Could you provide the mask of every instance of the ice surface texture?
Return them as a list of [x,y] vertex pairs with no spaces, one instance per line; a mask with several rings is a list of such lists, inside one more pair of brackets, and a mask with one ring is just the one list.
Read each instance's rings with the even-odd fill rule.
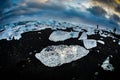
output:
[[55,31],[50,35],[49,40],[56,42],[59,41],[63,41],[67,39],[74,38],[78,37],[79,32],[72,32],[60,31]]
[[50,67],[54,67],[59,66],[66,63],[69,63],[76,60],[81,58],[85,56],[89,53],[89,50],[87,50],[84,48],[78,45],[69,45],[71,46],[64,45],[60,45],[56,46],[52,45],[53,46],[49,46],[43,49],[40,53],[36,53],[35,56],[38,60],[39,60],[45,65]]

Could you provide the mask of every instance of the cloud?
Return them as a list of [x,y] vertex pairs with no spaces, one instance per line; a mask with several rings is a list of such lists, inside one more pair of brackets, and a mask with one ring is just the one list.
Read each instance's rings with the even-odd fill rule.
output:
[[9,0],[0,0],[0,14],[2,14],[2,11],[5,9],[3,8],[10,7]]
[[[31,0],[32,1],[43,3],[45,3],[49,0]],[[30,1],[30,0],[29,0],[29,1]]]
[[98,6],[98,5],[102,7],[103,8],[107,9],[107,12],[108,10],[110,14],[113,14],[120,15],[120,0],[92,0],[93,5]]
[[94,6],[94,7],[88,9],[86,9],[94,15],[97,16],[105,17],[105,16],[107,13],[103,8],[98,6]]
[[120,22],[120,17],[119,16],[114,14],[114,15],[111,16],[110,19],[117,22]]
[[65,8],[66,6],[62,4],[49,3],[44,4],[40,3],[33,2],[29,2],[28,4],[27,2],[27,7],[28,9],[32,8],[36,8],[40,10],[42,9],[43,10],[51,10],[49,9],[54,10],[60,10]]

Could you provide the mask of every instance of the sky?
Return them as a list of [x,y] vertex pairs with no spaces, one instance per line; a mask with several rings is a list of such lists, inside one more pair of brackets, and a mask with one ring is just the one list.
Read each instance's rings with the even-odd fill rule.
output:
[[92,24],[96,25],[98,24],[102,26],[113,27],[113,28],[116,27],[120,29],[120,0],[0,0],[0,24],[5,24],[19,21],[34,20],[41,20],[45,19],[46,20],[51,19],[60,20],[72,22],[82,22],[86,24]]

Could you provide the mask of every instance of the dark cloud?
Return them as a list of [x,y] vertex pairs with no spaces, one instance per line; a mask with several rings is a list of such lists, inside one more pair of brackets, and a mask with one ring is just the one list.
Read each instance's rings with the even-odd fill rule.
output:
[[10,6],[10,0],[0,0],[0,11],[2,9]]
[[1,16],[4,9],[11,6],[10,4],[10,0],[0,0],[0,16]]
[[109,7],[115,9],[113,10],[120,13],[120,3],[117,2],[117,0],[91,0],[94,2],[98,2],[100,5],[101,3],[107,5]]
[[104,17],[107,13],[104,9],[98,6],[94,6],[94,7],[87,9],[87,10],[93,14],[93,15],[98,16]]
[[118,12],[120,12],[120,5],[116,7],[115,6],[115,10]]
[[120,17],[119,16],[114,14],[114,15],[111,16],[110,19],[117,22],[120,22]]
[[12,8],[15,9],[13,7],[17,6],[17,4],[21,3],[19,2],[23,0],[0,0],[0,19],[3,19],[1,18],[5,16],[3,15],[7,15],[12,14],[9,12],[13,11]]
[[108,3],[108,4],[114,1],[115,0],[94,0],[92,1],[96,1],[104,3]]
[[49,3],[44,4],[40,3],[32,2],[28,2],[24,4],[26,4],[26,6],[21,6],[9,11],[10,12],[4,13],[4,15],[3,19],[8,18],[11,16],[12,17],[13,16],[28,15],[36,15],[45,14],[49,16],[53,16],[51,15],[55,16],[59,16],[68,18],[79,17],[77,18],[82,17],[86,17],[82,14],[80,13],[82,12],[80,12],[76,9],[72,7],[71,6],[68,10],[66,6],[66,5],[63,4]]

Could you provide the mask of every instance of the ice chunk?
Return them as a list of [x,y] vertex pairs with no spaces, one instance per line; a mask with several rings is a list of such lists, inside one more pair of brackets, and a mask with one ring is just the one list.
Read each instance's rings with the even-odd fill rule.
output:
[[50,35],[49,40],[57,42],[58,41],[63,41],[72,37],[69,35],[69,32],[61,31],[55,31]]
[[120,41],[119,39],[118,45],[120,45]]
[[80,46],[76,45],[69,45],[71,46],[63,45],[60,45],[56,46],[49,46],[43,49],[40,53],[36,53],[35,56],[38,60],[39,60],[45,65],[49,67],[54,67],[59,66],[66,63],[69,63],[76,60],[81,58],[85,56],[89,53],[89,50],[87,50],[84,48]]
[[85,39],[87,40],[83,40],[83,43],[86,49],[90,49],[96,47],[97,45],[97,44],[96,40],[92,39]]
[[49,40],[56,42],[59,41],[63,41],[67,39],[78,37],[78,34],[80,33],[76,32],[72,32],[60,31],[55,31],[50,35]]
[[114,70],[114,66],[113,68],[112,64],[109,63],[109,59],[110,60],[108,56],[101,66],[104,70],[109,71],[113,71]]
[[100,36],[104,37],[104,38],[108,36],[102,31],[104,30],[100,30],[99,35],[100,33]]
[[97,75],[100,73],[96,72],[93,74]]
[[107,35],[103,34],[100,35],[103,37],[107,37]]
[[87,35],[84,31],[78,40],[82,40],[87,39]]
[[113,40],[113,42],[116,42],[116,40]]
[[87,35],[91,35],[95,34],[94,30],[96,29],[94,28],[89,27],[88,29],[87,27],[87,32],[88,30]]
[[104,43],[106,42],[99,40],[97,42],[102,44],[106,44]]

